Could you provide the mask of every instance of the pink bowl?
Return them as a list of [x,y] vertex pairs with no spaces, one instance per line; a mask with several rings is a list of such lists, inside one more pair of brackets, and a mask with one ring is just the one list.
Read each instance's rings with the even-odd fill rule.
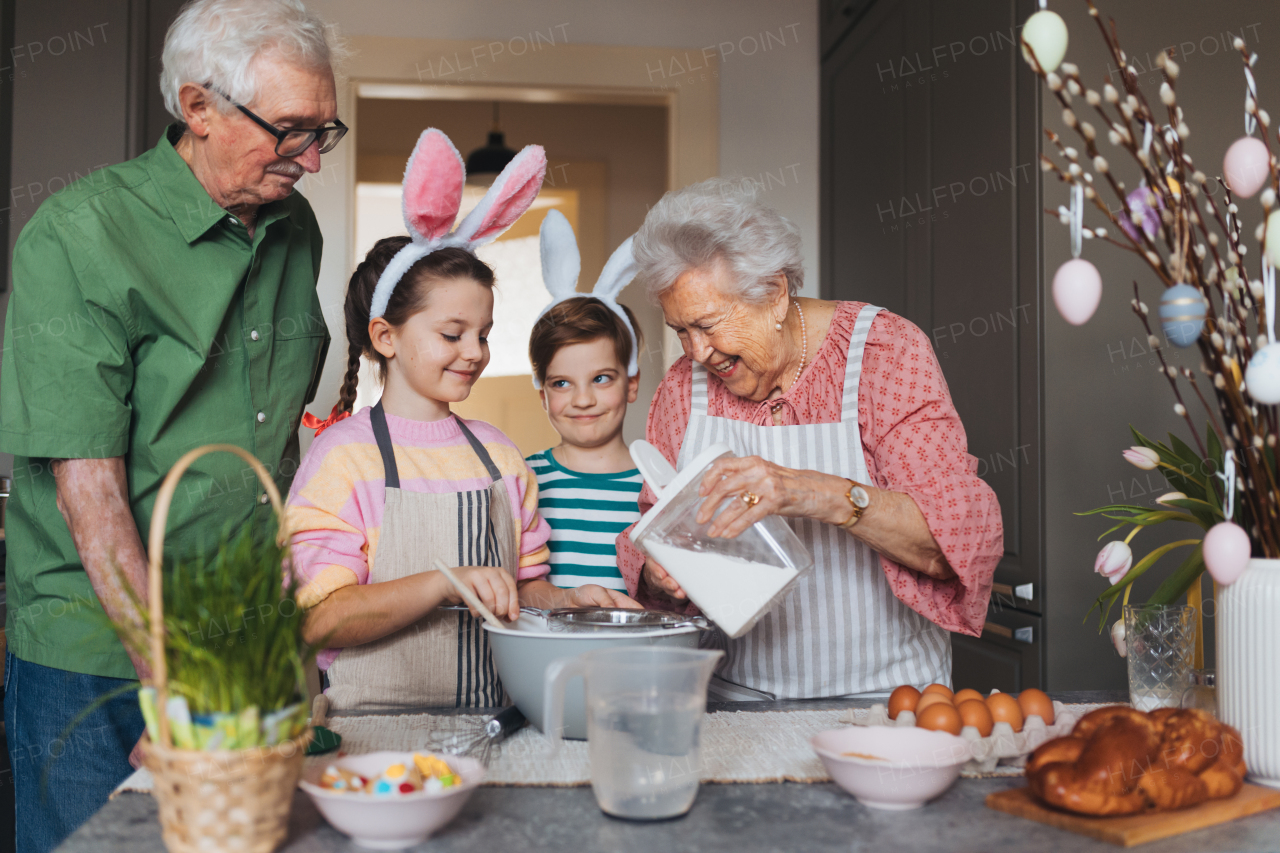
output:
[[966,740],[948,733],[912,727],[880,726],[853,726],[819,733],[810,740],[811,745],[836,783],[866,806],[883,809],[902,810],[917,808],[946,791],[959,775],[962,765],[972,757]]
[[448,756],[447,761],[460,777],[461,784],[436,792],[421,791],[397,796],[377,796],[361,793],[338,792],[319,786],[319,779],[328,764],[334,764],[368,777],[375,776],[394,762],[412,762],[412,753],[384,751],[338,758],[326,763],[316,762],[304,771],[300,786],[311,798],[320,812],[331,825],[363,847],[381,850],[403,849],[419,843],[453,819],[485,777],[485,769],[479,761],[468,757]]

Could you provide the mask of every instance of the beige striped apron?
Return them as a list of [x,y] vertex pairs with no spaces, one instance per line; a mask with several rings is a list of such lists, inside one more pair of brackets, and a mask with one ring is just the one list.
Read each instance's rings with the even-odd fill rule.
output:
[[[740,639],[727,640],[722,633],[713,643],[727,652],[710,687],[711,699],[722,701],[782,698],[828,697],[888,691],[901,684],[950,683],[951,649],[949,633],[903,604],[892,592],[876,555],[868,545],[835,526],[806,518],[787,519],[814,559],[814,568],[798,582],[789,595]],[[786,426],[754,424],[708,415],[707,370],[694,362],[690,419],[679,455],[679,468],[712,443],[725,442],[739,456],[759,456],[783,467],[821,471],[870,484],[858,423],[858,391],[864,345],[878,307],[864,306],[860,311],[850,340],[840,422]]]
[[[496,707],[504,705],[504,692],[496,672],[482,623],[465,609],[438,608],[416,623],[380,640],[343,649],[327,670],[329,685],[325,692],[334,710],[378,710],[423,707]],[[437,556],[449,566],[502,566],[515,577],[518,567],[517,529],[503,478],[487,451],[460,419],[456,420],[471,447],[484,464],[492,482],[487,488],[454,493],[434,494],[402,490],[385,414],[379,401],[370,416],[384,466],[386,486],[384,511],[375,564],[370,574],[369,583],[389,581],[428,571]]]

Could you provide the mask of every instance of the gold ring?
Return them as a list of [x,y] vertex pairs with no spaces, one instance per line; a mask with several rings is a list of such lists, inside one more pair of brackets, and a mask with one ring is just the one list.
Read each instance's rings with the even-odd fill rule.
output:
[[760,496],[750,492],[743,492],[741,498],[748,507],[755,507],[761,500]]

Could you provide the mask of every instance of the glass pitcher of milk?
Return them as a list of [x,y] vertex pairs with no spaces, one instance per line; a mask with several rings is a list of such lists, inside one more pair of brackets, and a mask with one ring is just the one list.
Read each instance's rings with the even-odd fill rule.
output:
[[[731,638],[741,637],[790,590],[800,576],[812,567],[812,558],[785,520],[769,515],[733,539],[711,538],[706,532],[712,521],[700,525],[695,520],[704,498],[697,493],[706,470],[717,459],[734,454],[723,442],[711,445],[677,473],[657,449],[645,441],[635,441],[630,448],[631,456],[659,499],[629,534],[632,541],[671,574],[701,611]],[[716,511],[717,516],[734,498],[727,498]]]

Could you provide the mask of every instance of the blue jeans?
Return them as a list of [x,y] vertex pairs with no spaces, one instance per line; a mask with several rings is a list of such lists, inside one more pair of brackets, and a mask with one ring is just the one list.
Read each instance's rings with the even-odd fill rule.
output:
[[100,705],[79,722],[69,734],[65,732],[79,714],[103,696],[132,682],[126,680],[74,673],[26,662],[7,652],[5,660],[5,728],[16,794],[16,853],[46,853],[54,848],[105,804],[111,791],[133,771],[127,759],[145,728],[134,691],[124,693]]

